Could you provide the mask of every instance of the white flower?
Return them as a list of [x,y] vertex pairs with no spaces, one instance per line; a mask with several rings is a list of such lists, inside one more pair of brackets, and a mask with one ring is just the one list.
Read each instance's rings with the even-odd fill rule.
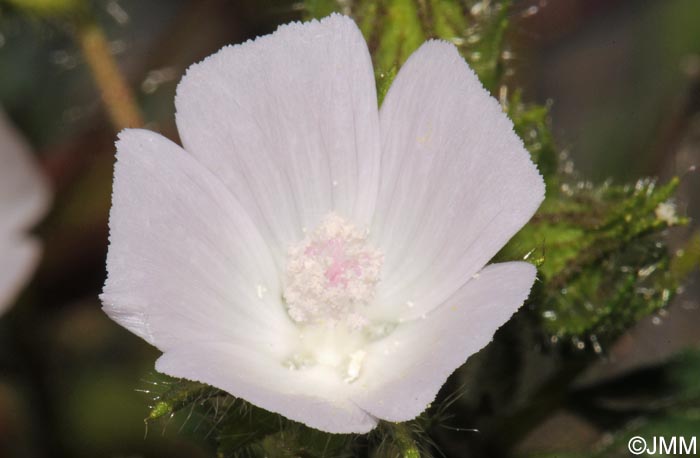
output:
[[0,314],[4,312],[12,303],[21,289],[31,276],[39,259],[40,243],[26,232],[46,211],[49,201],[49,194],[46,182],[35,164],[29,147],[9,122],[4,113],[0,108]]
[[108,315],[164,352],[155,365],[160,372],[209,383],[266,409],[328,432],[368,432],[379,420],[402,421],[414,418],[431,402],[449,374],[490,341],[494,333],[523,303],[535,278],[535,267],[520,261],[483,267],[533,214],[543,198],[544,183],[498,103],[484,89],[452,45],[435,40],[424,44],[403,66],[379,111],[370,56],[360,31],[350,19],[335,14],[323,20],[281,26],[274,34],[224,49],[190,68],[177,89],[177,124],[183,147],[147,130],[126,130],[120,135],[115,175],[107,281],[102,298]]

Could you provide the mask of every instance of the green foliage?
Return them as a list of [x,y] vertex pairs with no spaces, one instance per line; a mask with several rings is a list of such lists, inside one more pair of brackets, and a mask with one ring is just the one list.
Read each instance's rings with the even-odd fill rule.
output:
[[0,5],[4,2],[27,13],[49,18],[56,15],[61,15],[71,13],[83,13],[87,6],[86,0],[1,0]]
[[373,458],[417,458],[430,456],[429,451],[425,447],[425,441],[419,440],[422,436],[422,429],[417,422],[411,422],[402,424],[381,422],[373,434],[372,442],[374,442],[370,455]]
[[550,190],[546,201],[531,222],[511,242],[501,253],[502,258],[524,257],[528,254],[539,266],[542,283],[539,297],[533,298],[542,316],[544,328],[553,335],[581,337],[588,334],[617,335],[640,318],[666,305],[682,279],[670,270],[671,260],[661,231],[671,226],[683,223],[683,219],[669,220],[659,217],[656,210],[672,196],[678,183],[676,179],[663,186],[657,186],[652,180],[641,180],[634,186],[593,185],[585,183],[562,185],[560,190]]
[[634,185],[594,184],[575,180],[568,160],[561,165],[549,128],[547,107],[525,105],[518,90],[510,98],[502,102],[547,184],[546,199],[534,217],[498,255],[497,260],[526,259],[538,265],[540,283],[529,299],[541,319],[543,330],[556,338],[569,337],[578,347],[590,340],[595,351],[600,351],[600,339],[612,340],[636,321],[667,305],[681,283],[700,257],[692,255],[692,242],[689,250],[672,256],[667,248],[664,230],[670,227],[685,224],[686,220],[675,215],[671,200],[678,184],[677,178],[660,187],[654,180],[642,179]]
[[152,388],[145,392],[153,396],[153,402],[148,416],[145,421],[147,422],[163,418],[168,418],[183,408],[195,403],[200,403],[221,395],[220,391],[209,386],[198,382],[194,382],[182,379],[173,379],[161,374],[156,375],[151,383]]
[[332,13],[341,11],[341,2],[334,0],[308,0],[304,2],[304,6],[307,18],[314,18],[319,19],[329,15]]
[[555,187],[558,181],[558,157],[550,129],[549,122],[549,108],[544,106],[528,105],[523,102],[521,91],[515,91],[511,97],[507,99],[507,87],[503,86],[502,93],[501,102],[513,123],[515,131],[523,141],[526,148],[531,154],[533,160],[537,165],[540,172],[544,178],[549,189]]
[[[486,88],[494,90],[502,75],[504,59],[510,52],[504,50],[505,34],[508,24],[508,14],[510,10],[511,0],[497,1],[475,0],[468,2],[470,15],[470,19],[465,30],[457,43],[460,50],[467,61],[475,71]],[[444,35],[437,35],[441,38],[446,39]],[[452,17],[447,13],[447,18]]]
[[380,106],[386,95],[397,72],[395,67],[394,67],[385,73],[380,73],[382,72],[376,74],[377,88],[377,95],[378,103]]
[[305,3],[306,17],[321,18],[332,12],[350,13],[358,23],[369,44],[377,75],[394,74],[407,58],[427,39],[433,38],[445,40],[455,44],[486,87],[493,90],[500,79],[503,59],[503,41],[508,22],[507,15],[511,1],[495,1],[427,0],[417,2],[413,0],[312,0]]

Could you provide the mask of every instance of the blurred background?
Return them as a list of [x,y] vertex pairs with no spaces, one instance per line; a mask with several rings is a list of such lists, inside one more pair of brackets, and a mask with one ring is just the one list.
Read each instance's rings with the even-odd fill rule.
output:
[[[182,430],[178,421],[146,428],[149,382],[158,352],[108,319],[101,311],[98,297],[104,280],[115,132],[69,23],[25,14],[9,3],[0,2],[0,104],[31,144],[54,190],[54,207],[36,230],[44,242],[44,257],[34,278],[13,307],[0,320],[0,456],[143,457],[214,456],[191,421]],[[511,8],[508,41],[514,64],[510,78],[523,89],[523,100],[551,106],[551,125],[559,148],[565,150],[578,178],[595,182],[632,182],[642,176],[682,178],[676,201],[679,213],[693,217],[689,225],[672,231],[670,244],[680,246],[696,228],[700,210],[700,175],[689,170],[700,162],[700,2],[693,0],[520,0]],[[103,28],[111,52],[135,92],[147,126],[177,141],[173,102],[175,87],[187,67],[224,46],[271,32],[277,25],[302,17],[301,7],[290,1],[218,0],[100,0],[93,2],[98,24]],[[577,382],[583,386],[662,361],[677,351],[700,345],[700,286],[697,270],[669,308],[641,322],[602,354]],[[524,456],[587,450],[606,439],[606,430],[561,408],[519,440],[514,453]],[[459,442],[448,436],[444,450],[458,450]],[[469,427],[469,417],[459,423]]]

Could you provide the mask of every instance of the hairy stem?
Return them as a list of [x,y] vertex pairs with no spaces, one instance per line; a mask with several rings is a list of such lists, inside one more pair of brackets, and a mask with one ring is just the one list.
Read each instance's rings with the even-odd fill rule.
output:
[[384,423],[389,429],[394,439],[395,445],[400,458],[419,458],[422,456],[419,448],[408,425],[403,423]]

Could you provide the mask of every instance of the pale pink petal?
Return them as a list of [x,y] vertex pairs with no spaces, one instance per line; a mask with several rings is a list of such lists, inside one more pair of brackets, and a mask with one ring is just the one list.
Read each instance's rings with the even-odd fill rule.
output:
[[176,101],[178,129],[185,149],[218,176],[237,198],[275,251],[281,265],[289,245],[302,239],[304,229],[313,230],[323,216],[333,210],[361,228],[370,222],[377,190],[379,154],[378,114],[372,65],[365,41],[354,22],[347,17],[333,15],[320,21],[283,25],[274,33],[240,45],[227,47],[190,68],[178,87]]
[[40,252],[40,245],[37,240],[21,233],[28,229],[46,212],[50,199],[47,183],[32,155],[30,147],[10,122],[1,108],[0,111],[0,314],[15,300],[22,287],[29,281],[39,260]]
[[389,336],[370,347],[361,378],[355,382],[361,392],[354,395],[353,400],[366,411],[379,418],[391,421],[407,421],[419,415],[434,399],[438,391],[452,372],[465,362],[467,358],[478,351],[491,341],[496,330],[507,321],[526,299],[535,278],[536,269],[523,261],[489,265],[481,271],[478,277],[471,280],[463,286],[444,303],[422,318],[401,325]]
[[0,241],[0,314],[2,314],[14,301],[24,285],[28,282],[35,269],[40,257],[41,250],[39,242],[33,238],[26,236],[5,235]]
[[333,433],[367,433],[376,426],[377,420],[350,401],[348,394],[352,387],[340,381],[335,373],[328,373],[326,368],[318,367],[301,371],[294,371],[282,366],[278,361],[256,355],[246,349],[227,343],[204,345],[183,342],[181,346],[167,352],[157,361],[156,368],[160,372],[206,383],[222,389],[265,409],[303,423],[314,428]]
[[108,276],[102,297],[106,313],[117,322],[162,350],[184,343],[193,345],[199,342],[233,342],[259,354],[285,354],[294,328],[281,303],[279,277],[268,248],[255,227],[228,189],[213,174],[175,144],[155,133],[142,130],[126,130],[120,135],[114,177],[113,204],[110,216],[110,245],[107,260]]
[[452,44],[431,40],[414,53],[400,70],[383,103],[380,115],[382,142],[381,181],[372,234],[376,245],[385,250],[384,276],[374,311],[380,317],[417,317],[443,302],[485,265],[510,238],[529,220],[544,197],[544,183],[530,157],[498,103],[484,88]]
[[105,311],[117,322],[165,352],[156,365],[157,370],[171,375],[205,382],[262,407],[323,430],[334,432],[368,432],[377,422],[348,400],[352,386],[343,383],[338,375],[322,367],[292,371],[286,363],[296,347],[299,331],[291,322],[281,301],[279,276],[267,246],[238,202],[218,178],[175,144],[155,133],[139,130],[126,130],[119,136],[113,203],[110,219],[110,245],[107,263],[108,277],[102,297]]
[[33,157],[30,147],[15,128],[11,125],[4,112],[0,108],[0,235],[28,229],[39,220],[47,210],[50,200],[50,195],[46,181]]

